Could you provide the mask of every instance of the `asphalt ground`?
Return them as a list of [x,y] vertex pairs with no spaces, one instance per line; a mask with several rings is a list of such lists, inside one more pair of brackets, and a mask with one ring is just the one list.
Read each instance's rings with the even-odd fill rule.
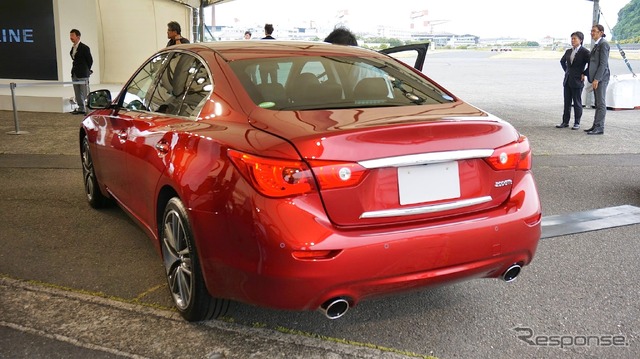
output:
[[[118,207],[95,212],[84,201],[77,136],[81,115],[19,112],[20,135],[5,134],[14,130],[13,112],[0,111],[0,213],[4,222],[0,231],[0,358],[126,357],[181,358],[367,358],[434,357],[443,358],[573,358],[596,357],[639,358],[640,276],[635,269],[640,248],[638,224],[542,239],[533,262],[515,282],[507,284],[498,280],[475,280],[361,303],[340,319],[332,322],[315,312],[278,311],[237,304],[234,312],[223,319],[194,324],[184,322],[172,309],[160,259],[149,240]],[[545,217],[620,205],[640,206],[640,110],[608,111],[604,136],[586,136],[583,131],[554,128],[562,119],[562,72],[558,58],[507,58],[479,51],[429,53],[424,72],[463,99],[514,124],[532,142],[535,174]],[[612,74],[629,73],[622,60],[611,59]],[[591,124],[594,110],[585,109],[582,121],[583,129]],[[633,61],[632,67],[640,69],[640,61]]]

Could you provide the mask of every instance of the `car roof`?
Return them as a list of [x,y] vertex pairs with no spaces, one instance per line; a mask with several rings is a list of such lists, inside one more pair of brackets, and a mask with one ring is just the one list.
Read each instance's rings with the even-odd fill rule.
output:
[[322,55],[368,57],[375,57],[382,58],[387,56],[374,51],[355,46],[337,45],[323,42],[303,41],[255,40],[245,41],[223,41],[178,45],[173,47],[186,49],[198,52],[209,50],[215,51],[228,61],[261,58],[270,58],[294,56],[317,56]]

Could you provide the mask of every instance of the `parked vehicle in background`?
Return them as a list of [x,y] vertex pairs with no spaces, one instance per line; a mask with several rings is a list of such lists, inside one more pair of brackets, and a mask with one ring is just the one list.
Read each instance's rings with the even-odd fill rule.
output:
[[491,48],[492,53],[493,52],[505,52],[512,51],[512,48],[508,46],[504,46],[496,47],[495,46]]

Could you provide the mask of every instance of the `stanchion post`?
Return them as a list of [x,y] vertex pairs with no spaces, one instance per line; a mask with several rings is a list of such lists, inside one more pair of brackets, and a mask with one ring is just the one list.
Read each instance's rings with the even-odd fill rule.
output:
[[15,94],[16,83],[11,82],[13,83],[10,83],[10,87],[12,100],[13,113],[14,117],[14,121],[15,131],[12,131],[6,133],[8,134],[25,134],[29,132],[24,131],[20,131],[19,126],[19,122],[18,118],[16,101]]
[[90,91],[89,79],[88,77],[84,79],[85,83],[85,96],[83,100],[84,103],[85,115],[88,114],[88,95]]

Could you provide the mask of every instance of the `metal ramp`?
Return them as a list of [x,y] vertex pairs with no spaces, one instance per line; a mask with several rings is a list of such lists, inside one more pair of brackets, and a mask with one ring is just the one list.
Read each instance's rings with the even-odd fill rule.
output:
[[541,239],[604,229],[635,224],[640,224],[640,208],[629,205],[623,205],[621,206],[611,207],[573,213],[543,217],[542,222],[542,234]]

